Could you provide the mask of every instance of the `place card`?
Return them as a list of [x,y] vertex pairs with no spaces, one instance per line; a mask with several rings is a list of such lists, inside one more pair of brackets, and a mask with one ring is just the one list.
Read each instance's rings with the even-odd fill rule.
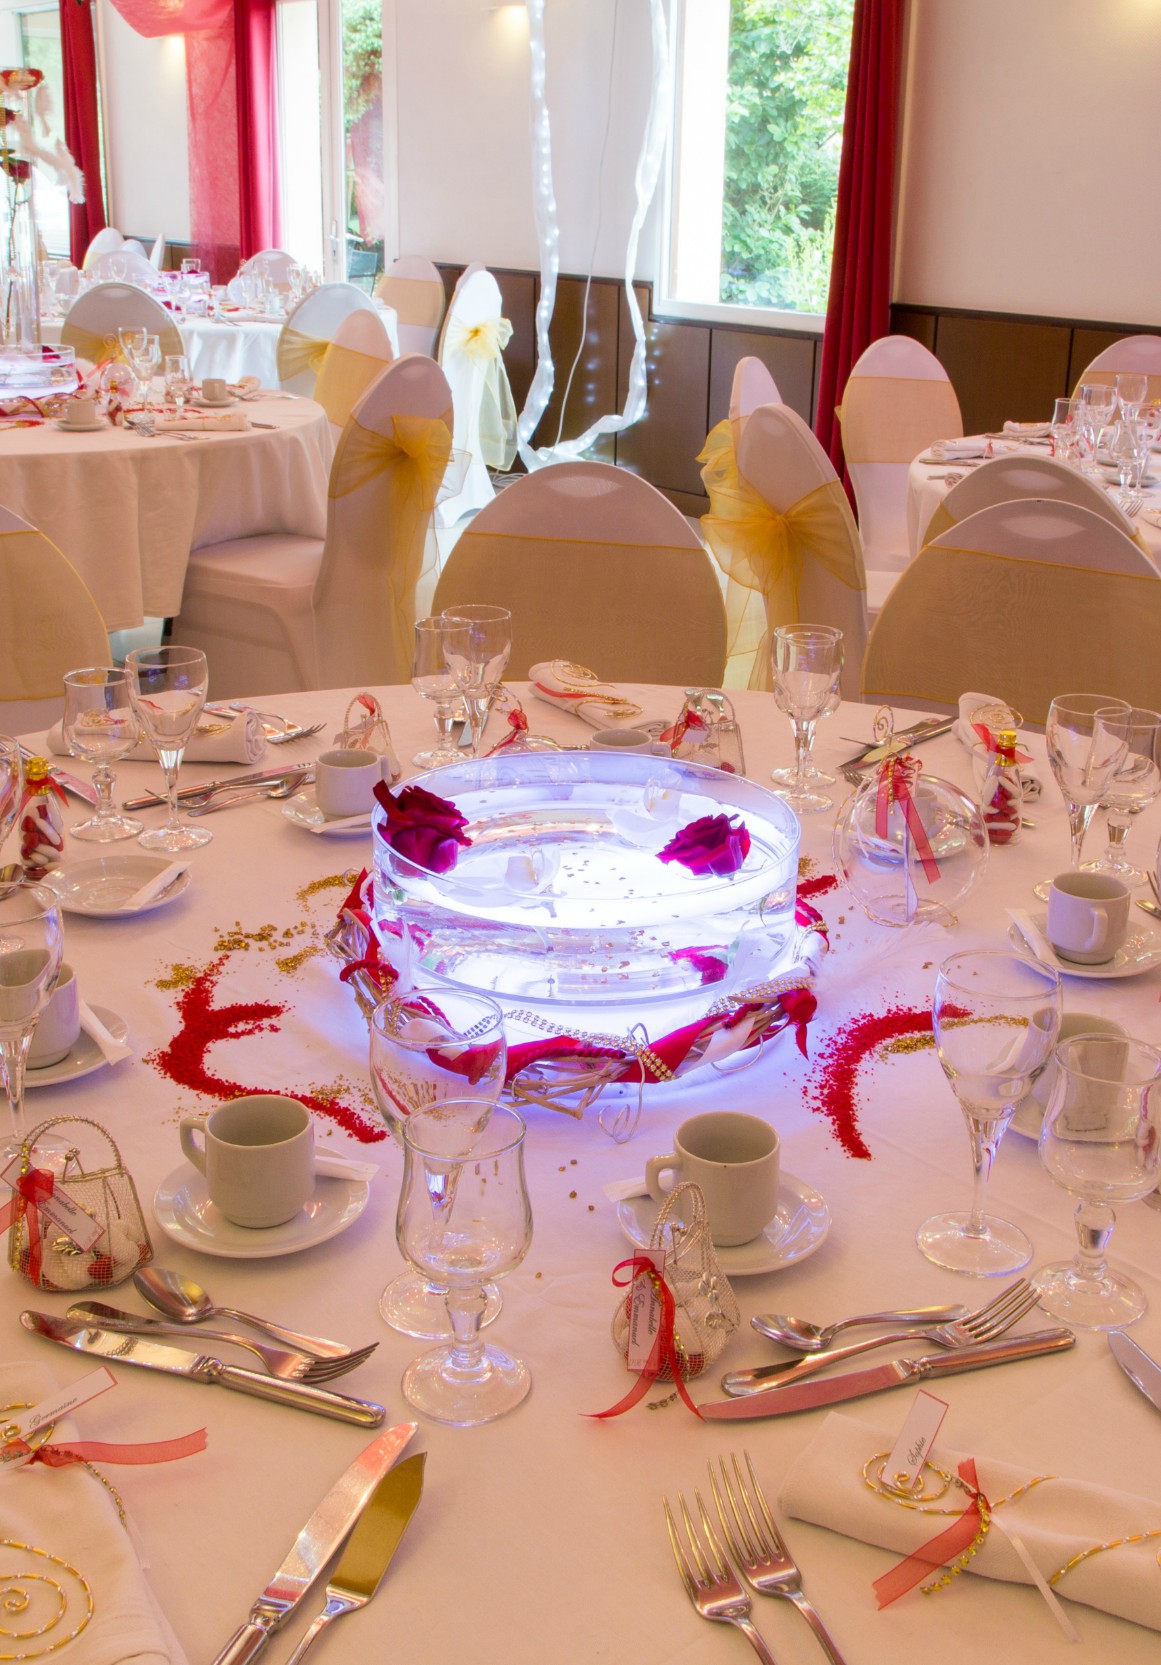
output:
[[948,1409],[947,1403],[921,1388],[917,1393],[896,1442],[881,1469],[884,1482],[889,1488],[901,1493],[916,1490],[920,1474],[928,1458]]
[[[629,1315],[626,1360],[629,1370],[639,1373],[645,1369],[652,1357],[661,1325],[663,1309],[656,1281],[653,1277],[642,1275],[635,1278],[632,1285]],[[638,1248],[635,1258],[649,1260],[660,1278],[664,1277],[666,1254],[664,1249]]]

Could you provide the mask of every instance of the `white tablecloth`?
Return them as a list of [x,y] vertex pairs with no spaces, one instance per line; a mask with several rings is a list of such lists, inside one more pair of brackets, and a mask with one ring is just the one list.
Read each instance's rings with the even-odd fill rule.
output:
[[[752,1424],[731,1434],[696,1421],[679,1405],[596,1423],[583,1415],[612,1405],[630,1382],[611,1345],[612,1266],[628,1252],[602,1185],[641,1173],[647,1155],[669,1149],[675,1124],[698,1108],[740,1107],[768,1116],[781,1132],[784,1169],[822,1191],[834,1222],[819,1252],[787,1270],[735,1281],[744,1316],[776,1310],[825,1319],[887,1304],[987,1299],[996,1289],[939,1271],[915,1250],[914,1228],[934,1210],[968,1203],[969,1147],[952,1094],[931,1051],[864,1066],[861,1125],[873,1160],[853,1161],[803,1095],[812,1070],[784,1035],[748,1071],[649,1089],[640,1129],[627,1147],[609,1142],[590,1108],[580,1122],[539,1109],[531,1112],[527,1161],[536,1231],[529,1256],[504,1285],[505,1307],[491,1334],[527,1359],[535,1382],[529,1401],[502,1422],[463,1432],[425,1423],[418,1440],[430,1451],[424,1500],[375,1602],[321,1645],[349,1665],[405,1656],[410,1663],[710,1665],[748,1658],[743,1641],[697,1619],[676,1577],[661,1513],[661,1496],[704,1486],[708,1457],[748,1447],[771,1496],[826,1412]],[[68,917],[67,951],[85,994],[126,1017],[137,1059],[74,1084],[30,1094],[33,1115],[80,1111],[111,1127],[146,1199],[180,1162],[176,1119],[207,1101],[173,1085],[144,1060],[174,1033],[182,971],[225,955],[217,1003],[271,1000],[288,1006],[261,1034],[215,1046],[210,1062],[222,1075],[277,1088],[336,1090],[343,1104],[366,1106],[366,1031],[327,959],[289,960],[330,922],[341,888],[304,894],[310,882],[364,863],[370,841],[316,838],[290,824],[272,802],[213,816],[214,843],[192,856],[193,884],[180,901],[131,922]],[[283,1557],[313,1506],[367,1439],[361,1431],[219,1391],[121,1368],[118,1388],[77,1417],[82,1438],[163,1439],[206,1423],[208,1451],[175,1466],[113,1470],[151,1556],[150,1580],[191,1661],[213,1658]],[[948,1445],[1161,1498],[1161,1421],[1116,1369],[1102,1337],[1084,1334],[1070,1355],[949,1378],[938,1389],[951,1405],[943,1433]],[[877,1612],[870,1584],[895,1558],[798,1521],[787,1526],[807,1587],[851,1665],[1075,1662],[1036,1592],[963,1577],[945,1591]],[[357,1147],[383,1166],[365,1215],[341,1237],[290,1258],[231,1262],[190,1253],[155,1232],[157,1259],[203,1281],[217,1299],[355,1344],[379,1339],[374,1358],[338,1385],[387,1404],[392,1421],[410,1416],[397,1384],[420,1344],[387,1331],[375,1313],[378,1290],[402,1265],[393,1239],[400,1152],[386,1142]],[[810,1036],[811,1056],[857,1012],[929,1002],[938,961],[953,950],[1005,944],[1004,904],[1034,907],[1030,884],[1067,863],[1065,813],[1050,781],[1023,842],[995,852],[956,929],[912,937],[868,924],[841,890],[818,901],[833,935]],[[992,1178],[992,1206],[1029,1230],[1039,1264],[1072,1252],[1071,1203],[1042,1170],[1033,1144],[1010,1133]],[[1153,1308],[1133,1333],[1161,1357],[1161,1215],[1139,1204],[1122,1210],[1112,1254],[1148,1287]],[[1066,1006],[1116,1016],[1136,1033],[1156,1038],[1161,972],[1126,981],[1067,981]],[[0,1272],[0,1331],[6,1356],[35,1358],[71,1382],[90,1365],[24,1333],[15,1316],[26,1305],[63,1312],[67,1303]],[[1109,1665],[1144,1665],[1157,1659],[1157,1634],[1074,1606],[1085,1657]],[[790,759],[789,725],[766,694],[735,696],[753,778]],[[819,1665],[819,1646],[789,1604],[757,1599],[755,1616],[781,1665]],[[408,688],[386,696],[397,748],[404,762],[434,735],[429,712]],[[328,719],[320,738],[284,748],[283,761],[316,755],[348,698],[335,692],[264,701],[273,710]],[[846,704],[819,732],[820,762],[842,760],[871,728],[871,710]],[[716,1397],[719,1372],[774,1356],[746,1326],[694,1398]],[[525,700],[532,728],[583,744],[588,732],[576,717]],[[947,736],[923,751],[930,769],[969,782],[967,755]],[[813,816],[804,828],[803,853],[831,872],[830,816]],[[897,1428],[911,1399],[905,1390],[854,1410]],[[1139,857],[1155,849],[1161,812],[1154,807],[1131,835]],[[121,767],[126,795],[156,773],[145,764]],[[306,922],[309,929],[266,947],[272,932]],[[678,711],[679,693],[653,694],[648,704]],[[143,1311],[130,1285],[106,1298]],[[347,1136],[320,1119],[320,1134],[341,1147]]]
[[311,401],[280,396],[233,407],[274,428],[179,439],[165,434],[147,438],[124,426],[90,434],[67,434],[50,425],[0,431],[0,503],[47,533],[87,582],[110,631],[135,627],[146,618],[178,614],[189,549],[258,532],[287,531],[321,539],[325,534],[327,475],[334,442],[324,411]]
[[[218,318],[186,317],[179,325],[190,363],[191,374],[199,383],[206,375],[236,381],[245,375],[257,376],[263,386],[273,388],[279,385],[276,357],[277,342],[284,319],[226,314]],[[42,320],[41,331],[43,342],[55,344],[60,342],[62,319]]]

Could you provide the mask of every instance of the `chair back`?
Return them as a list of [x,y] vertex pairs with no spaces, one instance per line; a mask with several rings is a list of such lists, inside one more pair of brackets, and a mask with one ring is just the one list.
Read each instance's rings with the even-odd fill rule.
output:
[[163,233],[155,239],[152,245],[149,257],[150,263],[154,270],[159,271],[163,268],[167,246],[166,238]]
[[280,384],[283,389],[307,397],[313,397],[318,373],[322,366],[327,347],[334,338],[345,319],[357,312],[375,312],[371,300],[357,288],[345,283],[323,284],[304,298],[287,319],[280,332],[276,352]]
[[140,286],[151,284],[155,277],[154,268],[143,252],[139,253],[127,243],[119,249],[108,252],[96,258],[88,268],[90,276],[98,282],[125,282]]
[[1136,527],[1100,485],[1053,457],[1013,454],[991,458],[954,485],[935,511],[919,541],[921,547],[971,515],[994,505],[1025,498],[1070,502],[1089,509],[1132,539],[1136,536]]
[[469,267],[456,287],[441,331],[438,358],[452,391],[455,414],[454,447],[469,460],[462,489],[439,508],[440,524],[449,525],[492,500],[495,493],[487,470],[509,471],[515,458],[517,415],[502,355],[511,334],[511,324],[502,317],[502,298],[496,279],[483,266]]
[[436,266],[424,256],[399,256],[375,284],[374,297],[393,309],[397,316],[400,354],[415,353],[434,354],[440,326],[446,306],[446,296],[442,279]]
[[1077,386],[1086,382],[1113,386],[1117,374],[1131,372],[1144,373],[1148,381],[1147,399],[1161,398],[1161,335],[1142,334],[1123,338],[1102,351],[1092,360],[1078,380]]
[[331,467],[326,542],[312,601],[320,687],[406,683],[411,674],[417,587],[429,560],[427,596],[434,581],[435,558],[432,507],[451,447],[452,399],[445,377],[431,358],[413,354],[388,365],[363,395],[343,429]]
[[323,357],[314,388],[314,398],[325,409],[332,424],[340,429],[370,386],[383,372],[394,356],[386,329],[377,312],[360,310],[348,315],[339,326]]
[[0,647],[0,727],[14,733],[54,723],[63,711],[62,677],[69,670],[110,663],[110,647],[104,622],[84,581],[56,546],[45,535],[8,510],[0,508],[0,618],[3,622],[3,638]]
[[117,334],[119,328],[143,328],[158,336],[162,357],[182,354],[186,351],[180,331],[169,312],[154,298],[132,284],[116,282],[98,283],[79,297],[69,310],[61,329],[61,343],[74,347],[78,356],[92,363],[121,355]]
[[870,344],[853,367],[839,408],[844,456],[854,490],[867,567],[899,566],[908,548],[906,513],[909,463],[936,440],[963,436],[962,416],[948,375],[934,355],[911,337],[886,336]]
[[733,378],[729,408],[730,421],[743,420],[760,406],[770,404],[781,404],[782,400],[774,378],[762,360],[752,356],[740,358],[736,366]]
[[280,291],[287,292],[291,288],[290,277],[291,268],[298,264],[292,255],[281,249],[271,248],[259,252],[242,263],[241,271],[248,273],[261,273]]
[[121,248],[125,240],[121,232],[115,228],[106,226],[93,235],[86,251],[83,262],[83,269],[87,271],[91,270],[93,262],[104,254]]
[[433,611],[468,602],[506,606],[513,615],[513,647],[507,674],[519,680],[539,661],[563,658],[589,667],[605,680],[720,686],[725,665],[726,623],[720,583],[709,558],[685,518],[656,489],[636,475],[607,464],[584,461],[547,466],[510,484],[475,517],[449,556],[436,588]]
[[1022,499],[985,508],[929,542],[898,580],[872,629],[864,665],[864,694],[868,698],[954,707],[966,688],[985,688],[1023,713],[1028,722],[1044,724],[1051,698],[1070,689],[1093,686],[1138,706],[1161,709],[1161,670],[1155,646],[1161,638],[1161,575],[1141,549],[1107,519],[1073,502]]

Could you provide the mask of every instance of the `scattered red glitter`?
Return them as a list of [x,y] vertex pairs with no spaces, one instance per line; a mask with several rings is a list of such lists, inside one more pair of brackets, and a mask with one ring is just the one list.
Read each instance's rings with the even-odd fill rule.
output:
[[801,880],[797,886],[797,897],[801,900],[809,900],[824,895],[837,888],[839,882],[836,874],[822,874],[815,878]]
[[862,1061],[883,1042],[912,1034],[930,1033],[932,1029],[931,1004],[921,1008],[892,1007],[880,1012],[869,1012],[856,1017],[840,1030],[823,1041],[816,1051],[812,1075],[803,1093],[810,1106],[828,1119],[837,1138],[850,1156],[869,1161],[872,1155],[858,1127],[857,1075]]
[[[288,1010],[285,1004],[257,1001],[215,1006],[212,1001],[227,958],[223,955],[209,963],[179,995],[176,1003],[181,1027],[167,1045],[147,1055],[147,1061],[162,1074],[180,1086],[222,1101],[277,1090],[266,1086],[250,1086],[210,1072],[206,1054],[215,1043],[263,1032],[277,1032],[280,1027],[276,1020]],[[370,1121],[356,1109],[316,1095],[287,1089],[283,1096],[294,1098],[317,1114],[330,1119],[363,1143],[378,1142],[386,1137],[386,1130]]]

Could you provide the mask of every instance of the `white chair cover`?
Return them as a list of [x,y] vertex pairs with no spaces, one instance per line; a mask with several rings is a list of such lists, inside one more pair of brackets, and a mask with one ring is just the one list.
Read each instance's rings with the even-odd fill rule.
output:
[[292,255],[281,249],[273,248],[261,251],[244,261],[240,269],[245,273],[262,272],[274,286],[286,293],[290,288],[290,276],[291,268],[298,264]]
[[455,418],[454,449],[469,459],[463,489],[438,507],[438,523],[447,527],[490,502],[495,495],[487,469],[510,470],[516,454],[516,411],[501,354],[511,335],[511,324],[502,317],[502,296],[494,276],[481,266],[468,267],[456,288],[441,333],[438,358],[452,391]]
[[334,428],[340,430],[366,392],[395,356],[384,324],[376,310],[351,312],[339,325],[317,375],[313,397],[324,407]]
[[451,444],[451,395],[442,373],[432,360],[414,355],[389,365],[357,406],[340,439],[331,468],[326,542],[281,533],[241,539],[192,551],[175,636],[207,652],[218,697],[252,697],[286,690],[404,683],[410,679],[416,584],[424,563],[430,512]]
[[107,226],[96,233],[91,240],[84,257],[83,270],[90,270],[94,261],[107,253],[121,248],[125,240],[120,231],[113,227]]
[[18,516],[0,507],[0,731],[16,734],[52,725],[63,712],[62,678],[68,670],[110,662],[109,639],[101,616],[85,583],[53,542]]
[[161,356],[184,354],[186,350],[180,332],[171,315],[157,300],[131,283],[99,283],[79,297],[70,309],[62,325],[61,343],[74,347],[77,355],[93,363],[118,354],[117,332],[119,328],[142,327],[159,337]]
[[605,463],[577,462],[547,466],[511,484],[480,512],[456,543],[437,584],[432,611],[473,601],[501,605],[512,611],[514,641],[507,673],[518,680],[540,661],[562,658],[588,667],[604,680],[720,686],[726,655],[726,624],[721,588],[712,563],[686,520],[657,490],[639,477]]
[[414,353],[434,354],[446,303],[446,295],[442,279],[436,266],[424,256],[399,256],[380,277],[374,288],[374,298],[391,307],[397,313],[399,350],[401,354]]
[[148,258],[127,242],[119,249],[108,252],[96,258],[88,268],[89,274],[99,282],[127,282],[137,285],[149,285],[155,278],[155,269]]
[[782,400],[774,378],[762,360],[751,355],[738,360],[733,377],[729,410],[730,421],[743,420],[760,406],[771,404],[781,404]]
[[157,237],[152,245],[149,258],[151,266],[158,271],[163,268],[167,244],[166,238],[163,233]]
[[966,688],[985,688],[1020,711],[1032,723],[1043,724],[1052,697],[1069,689],[1094,687],[1141,707],[1161,708],[1161,672],[1156,649],[1161,637],[1161,576],[1141,549],[1106,519],[1072,502],[1025,499],[988,507],[955,526],[926,546],[900,577],[872,630],[864,666],[864,697],[953,708]]
[[320,345],[332,342],[345,318],[358,311],[375,312],[370,298],[352,284],[330,283],[321,286],[306,297],[287,319],[280,334],[277,352],[281,387],[309,398],[313,396],[317,374],[322,361]]
[[1112,386],[1118,373],[1133,372],[1144,373],[1148,379],[1148,395],[1150,399],[1161,398],[1161,335],[1136,335],[1124,338],[1105,349],[1094,358],[1080,377],[1077,384],[1090,381]]
[[962,419],[952,386],[941,364],[925,347],[907,336],[887,336],[870,344],[853,368],[839,407],[844,455],[854,489],[867,569],[901,570],[907,565],[909,547],[906,515],[909,463],[936,439],[958,437],[963,433]]
[[1052,457],[1015,454],[996,457],[964,475],[938,506],[919,540],[922,547],[950,528],[987,507],[1024,498],[1070,502],[1086,508],[1112,524],[1127,537],[1135,538],[1137,529],[1100,484]]
[[122,247],[124,252],[147,259],[144,246],[139,239],[133,238],[125,239]]

